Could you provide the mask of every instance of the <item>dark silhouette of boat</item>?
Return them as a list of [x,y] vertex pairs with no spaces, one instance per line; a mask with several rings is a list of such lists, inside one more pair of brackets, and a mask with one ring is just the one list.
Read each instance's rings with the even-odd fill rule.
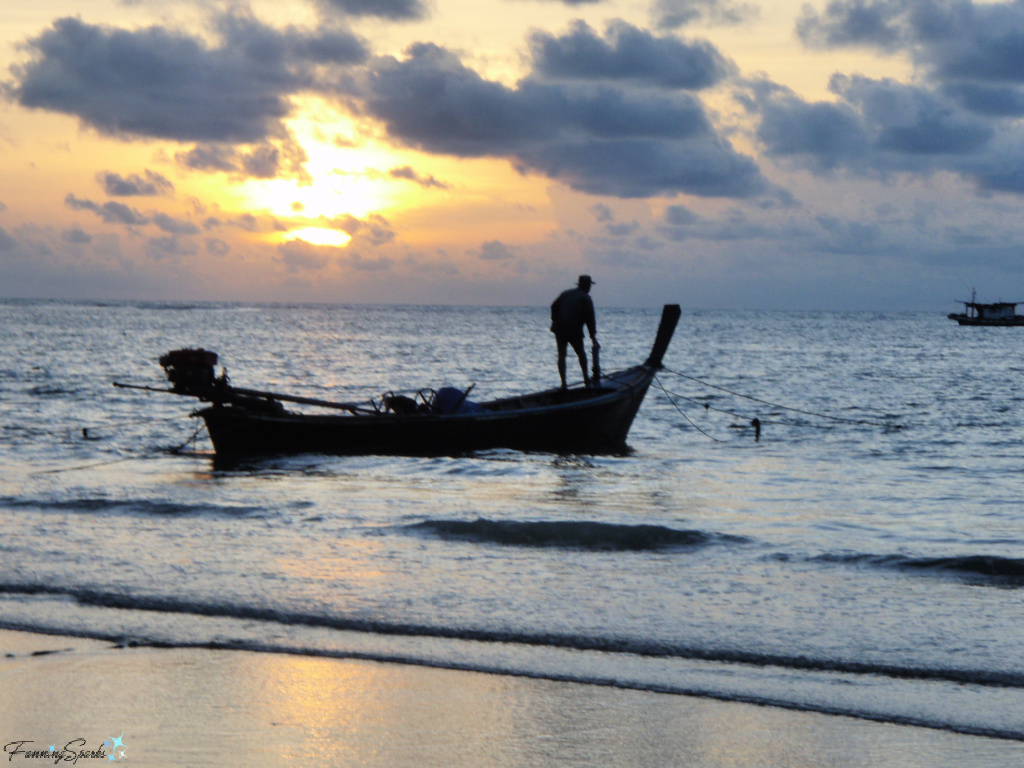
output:
[[961,325],[974,326],[1017,326],[1024,325],[1024,316],[1016,314],[1017,302],[979,303],[975,301],[975,294],[972,290],[972,300],[959,302],[965,305],[965,311],[961,313],[950,313],[947,318],[955,320]]
[[[202,349],[175,350],[160,359],[173,386],[171,390],[157,390],[193,397],[211,404],[193,414],[204,420],[218,459],[227,459],[309,453],[340,455],[456,455],[493,448],[569,453],[617,453],[625,451],[628,431],[666,352],[680,316],[679,305],[665,305],[651,353],[641,365],[601,376],[591,385],[548,390],[482,402],[470,402],[467,391],[438,390],[416,398],[386,395],[379,404],[340,403],[234,387],[224,375],[215,377],[216,354]],[[343,411],[344,413],[299,413],[285,410],[285,401]]]

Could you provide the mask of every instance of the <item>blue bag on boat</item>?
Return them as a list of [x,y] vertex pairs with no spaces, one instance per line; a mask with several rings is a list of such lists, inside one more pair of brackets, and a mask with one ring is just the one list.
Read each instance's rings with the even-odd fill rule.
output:
[[480,405],[467,399],[465,391],[452,387],[443,387],[438,390],[433,402],[433,408],[436,413],[444,415],[452,414],[479,413],[483,410]]

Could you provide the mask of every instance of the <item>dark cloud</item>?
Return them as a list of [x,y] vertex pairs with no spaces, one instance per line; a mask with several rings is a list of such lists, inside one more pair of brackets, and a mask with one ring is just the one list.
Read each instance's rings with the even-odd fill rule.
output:
[[356,242],[367,245],[376,246],[385,244],[395,239],[395,234],[389,222],[382,216],[378,214],[372,214],[364,220],[359,219],[352,215],[347,214],[327,222],[330,227],[346,232]]
[[514,255],[509,247],[497,239],[483,243],[478,255],[481,260],[490,261],[505,261],[514,258]]
[[806,102],[790,90],[769,84],[758,86],[751,108],[761,120],[756,133],[770,156],[786,159],[818,173],[842,168],[860,173],[912,172],[925,175],[938,171],[948,171],[973,177],[980,158],[990,151],[996,133],[992,125],[933,91],[917,86],[862,77],[833,76],[829,87],[839,98],[833,102]]
[[1024,84],[1024,2],[976,3],[971,0],[831,0],[822,13],[807,5],[797,26],[798,35],[807,45],[829,48],[856,46],[874,47],[887,51],[906,50],[932,81]]
[[300,239],[294,239],[280,244],[278,248],[281,262],[289,273],[314,272],[324,269],[338,253],[339,249],[331,246],[319,246]]
[[562,79],[630,81],[670,88],[701,89],[714,85],[735,72],[735,67],[708,41],[684,42],[673,36],[659,37],[621,21],[610,22],[603,39],[583,21],[576,21],[567,35],[557,37],[541,31],[534,32],[529,40],[535,73],[546,78]]
[[391,169],[388,174],[391,178],[408,180],[427,188],[450,189],[449,185],[439,181],[432,175],[424,177],[417,172],[410,166],[403,166],[403,167]]
[[93,201],[76,197],[72,192],[65,197],[65,205],[74,210],[88,210],[99,216],[104,222],[112,224],[121,224],[131,226],[141,226],[149,223],[149,219],[138,211],[122,203],[114,201],[109,201],[101,205]]
[[215,256],[221,257],[226,255],[231,251],[231,246],[224,240],[217,238],[206,238],[205,243],[207,252]]
[[765,191],[766,183],[752,159],[739,154],[713,128],[701,102],[690,93],[648,88],[630,90],[601,82],[546,83],[526,78],[515,89],[484,79],[447,50],[427,43],[412,46],[405,61],[386,56],[374,62],[361,89],[367,111],[385,123],[389,135],[397,141],[431,152],[466,157],[508,157],[520,170],[542,173],[583,191],[627,197],[682,193],[747,197]]
[[349,253],[344,260],[345,265],[354,270],[366,272],[386,272],[391,270],[394,265],[394,260],[386,256],[377,256],[370,258],[366,258],[360,253]]
[[149,196],[168,195],[173,193],[174,185],[161,174],[148,170],[144,170],[145,178],[137,174],[133,174],[127,177],[123,177],[119,174],[111,172],[101,172],[97,174],[97,180],[108,196]]
[[881,232],[878,224],[843,220],[836,217],[821,216],[816,219],[822,231],[817,244],[818,249],[827,252],[839,254],[869,254],[877,251]]
[[12,251],[18,244],[17,240],[11,236],[0,226],[0,252]]
[[186,238],[180,238],[175,235],[150,238],[147,245],[147,254],[151,257],[158,260],[167,259],[177,260],[181,257],[194,255],[199,250],[194,242]]
[[991,86],[975,83],[950,83],[942,87],[942,93],[963,108],[980,115],[991,117],[1002,117],[1015,118],[1024,116],[1024,90],[1010,86],[1000,85]]
[[429,14],[427,7],[418,0],[318,0],[318,5],[326,12],[343,16],[366,17],[374,17],[396,21],[425,19]]
[[656,0],[651,9],[651,15],[654,26],[662,30],[674,30],[696,21],[722,25],[736,25],[757,17],[759,13],[758,5],[732,0]]
[[180,234],[187,235],[199,234],[201,230],[198,226],[190,222],[176,219],[164,213],[155,213],[152,217],[152,223],[164,231],[174,235]]
[[634,221],[629,222],[610,223],[606,225],[605,229],[608,234],[613,237],[624,237],[636,233],[640,228],[639,222]]
[[913,84],[855,76],[833,76],[829,87],[838,98],[833,102],[808,103],[784,89],[760,87],[753,110],[760,117],[758,136],[770,153],[818,171],[841,167],[858,172],[909,172],[925,175],[944,170],[973,182],[979,191],[1024,194],[1024,128],[1017,120],[1024,115],[1024,2],[977,3],[972,0],[832,0],[820,11],[807,6],[796,28],[804,43],[821,48],[868,47],[892,53],[906,52],[915,68]]
[[60,238],[65,242],[73,244],[89,244],[92,240],[92,236],[76,226],[71,228],[63,230]]
[[20,105],[79,116],[83,123],[109,135],[131,135],[197,142],[255,143],[284,133],[280,121],[291,112],[290,94],[318,87],[311,65],[327,63],[358,63],[368,55],[362,42],[348,33],[332,31],[308,33],[292,28],[282,31],[271,29],[248,17],[223,16],[219,25],[223,45],[211,49],[203,39],[157,26],[132,31],[88,24],[76,18],[63,18],[24,45],[31,57],[27,63],[12,67],[13,80],[7,88]]
[[679,205],[675,205],[667,208],[664,214],[664,219],[667,224],[674,227],[689,226],[695,224],[701,220],[699,216],[687,207]]
[[756,90],[756,109],[761,120],[756,135],[771,155],[778,157],[802,158],[804,164],[818,171],[833,169],[839,165],[857,163],[865,154],[870,142],[870,138],[859,114],[848,104],[829,102],[808,103],[789,89],[762,83]]
[[859,46],[875,47],[886,51],[890,51],[905,43],[905,30],[901,28],[900,18],[905,12],[905,4],[899,0],[832,0],[821,14],[809,4],[804,6],[801,18],[797,21],[797,34],[806,45],[818,48],[829,48]]
[[877,132],[876,146],[879,150],[911,155],[950,154],[956,155],[973,153],[984,147],[993,138],[993,128],[985,122],[955,107],[942,97],[919,87],[898,83],[890,79],[876,80],[858,76],[852,77],[835,76],[831,82],[831,89],[861,113],[866,124]]
[[175,160],[184,167],[205,172],[222,172],[241,177],[274,178],[281,176],[293,176],[304,180],[308,175],[303,167],[308,158],[304,149],[294,139],[286,138],[278,141],[267,141],[242,149],[229,144],[199,144],[187,151],[176,153]]
[[556,143],[522,152],[520,157],[526,167],[540,170],[578,190],[594,194],[629,198],[682,193],[712,197],[745,197],[769,191],[757,165],[748,157],[738,154],[725,142],[714,136],[702,136],[692,140],[670,141],[627,140]]

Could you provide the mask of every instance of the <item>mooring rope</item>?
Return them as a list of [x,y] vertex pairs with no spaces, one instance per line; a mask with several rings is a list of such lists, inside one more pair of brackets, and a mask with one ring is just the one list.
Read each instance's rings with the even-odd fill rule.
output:
[[[664,371],[689,380],[710,388],[725,392],[731,395],[763,404],[778,409],[829,420],[855,424],[868,425],[899,429],[902,425],[870,419],[855,419],[843,417],[792,407],[740,393],[726,388],[668,368],[663,368]],[[736,416],[740,414],[729,414]]]
[[[116,464],[129,461],[146,459],[159,454],[168,453],[174,455],[188,455],[182,450],[193,442],[193,453],[195,453],[194,444],[205,424],[200,423],[191,436],[179,445],[163,448],[155,448],[140,454],[125,456],[115,459],[90,463],[68,467],[61,467],[43,470],[39,470],[29,473],[30,477],[44,475],[87,470]],[[87,430],[83,428],[83,438],[88,439]]]
[[[695,423],[677,404],[673,398],[673,394],[664,388],[657,376],[654,377],[657,384],[655,388],[663,392],[677,411],[685,418],[688,423],[703,435],[716,442],[724,443],[724,441],[709,434]],[[689,399],[682,396],[676,395],[684,399]]]

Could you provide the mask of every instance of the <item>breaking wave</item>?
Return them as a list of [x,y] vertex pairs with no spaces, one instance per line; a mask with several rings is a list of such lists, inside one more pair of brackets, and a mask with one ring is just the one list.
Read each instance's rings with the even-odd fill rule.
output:
[[813,557],[812,561],[899,570],[941,576],[951,576],[977,582],[1001,586],[1024,587],[1024,559],[987,555],[932,557],[915,557],[898,555],[838,554],[827,554]]
[[600,551],[658,551],[691,549],[717,543],[747,543],[747,538],[694,530],[680,530],[657,525],[635,525],[582,521],[498,521],[479,518],[471,521],[457,520],[430,520],[406,526],[405,530],[451,540],[512,546],[561,548]]

